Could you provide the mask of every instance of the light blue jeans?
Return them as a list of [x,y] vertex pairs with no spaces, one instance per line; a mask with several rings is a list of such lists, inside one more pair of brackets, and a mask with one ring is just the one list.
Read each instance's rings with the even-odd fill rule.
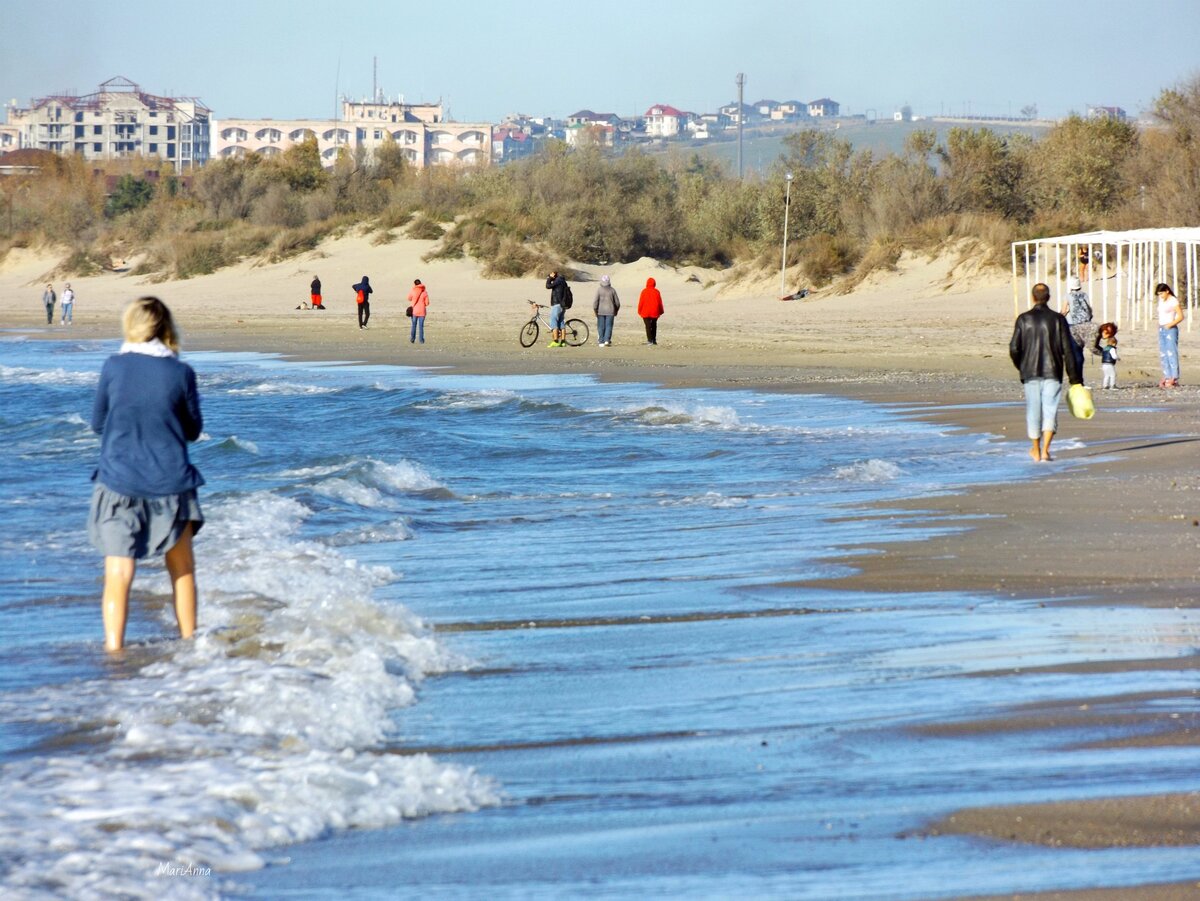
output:
[[62,304],[62,321],[64,324],[71,323],[73,324],[73,301]]
[[611,339],[615,316],[597,314],[598,338],[598,343],[609,343]]
[[424,326],[425,316],[413,316],[411,321],[410,338],[410,343],[415,342],[419,338],[420,343],[424,343]]
[[1038,440],[1047,431],[1053,433],[1057,431],[1057,413],[1061,398],[1062,381],[1049,379],[1030,379],[1024,383],[1026,406],[1027,434],[1030,440]]
[[1178,326],[1168,328],[1159,327],[1159,348],[1161,364],[1164,379],[1178,379],[1180,375],[1178,348]]

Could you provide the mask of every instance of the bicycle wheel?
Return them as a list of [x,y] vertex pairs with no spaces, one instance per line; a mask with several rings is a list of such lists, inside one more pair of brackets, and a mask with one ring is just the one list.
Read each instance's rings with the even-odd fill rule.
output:
[[539,324],[535,321],[528,321],[522,328],[520,332],[519,339],[521,346],[525,348],[531,347],[537,340],[539,333]]
[[587,342],[590,332],[587,323],[579,319],[569,319],[564,324],[564,340],[569,346],[576,347],[582,346]]

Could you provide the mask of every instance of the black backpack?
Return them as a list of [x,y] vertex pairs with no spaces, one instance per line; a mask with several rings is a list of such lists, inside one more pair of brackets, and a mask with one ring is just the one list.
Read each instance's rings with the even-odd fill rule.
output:
[[565,289],[562,301],[562,306],[564,310],[570,309],[573,304],[573,294],[569,284],[565,285]]

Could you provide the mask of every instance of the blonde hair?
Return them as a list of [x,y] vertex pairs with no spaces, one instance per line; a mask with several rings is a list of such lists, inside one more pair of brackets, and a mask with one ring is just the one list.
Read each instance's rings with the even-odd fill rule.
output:
[[122,321],[125,340],[131,343],[143,343],[157,338],[174,352],[178,353],[180,348],[179,335],[170,312],[164,303],[156,297],[146,296],[133,301],[125,310]]

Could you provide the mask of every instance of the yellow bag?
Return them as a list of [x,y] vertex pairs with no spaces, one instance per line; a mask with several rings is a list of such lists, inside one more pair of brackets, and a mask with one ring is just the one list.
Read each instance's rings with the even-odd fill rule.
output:
[[1067,398],[1069,410],[1073,417],[1085,420],[1093,418],[1095,411],[1091,390],[1082,384],[1073,384],[1068,389]]

